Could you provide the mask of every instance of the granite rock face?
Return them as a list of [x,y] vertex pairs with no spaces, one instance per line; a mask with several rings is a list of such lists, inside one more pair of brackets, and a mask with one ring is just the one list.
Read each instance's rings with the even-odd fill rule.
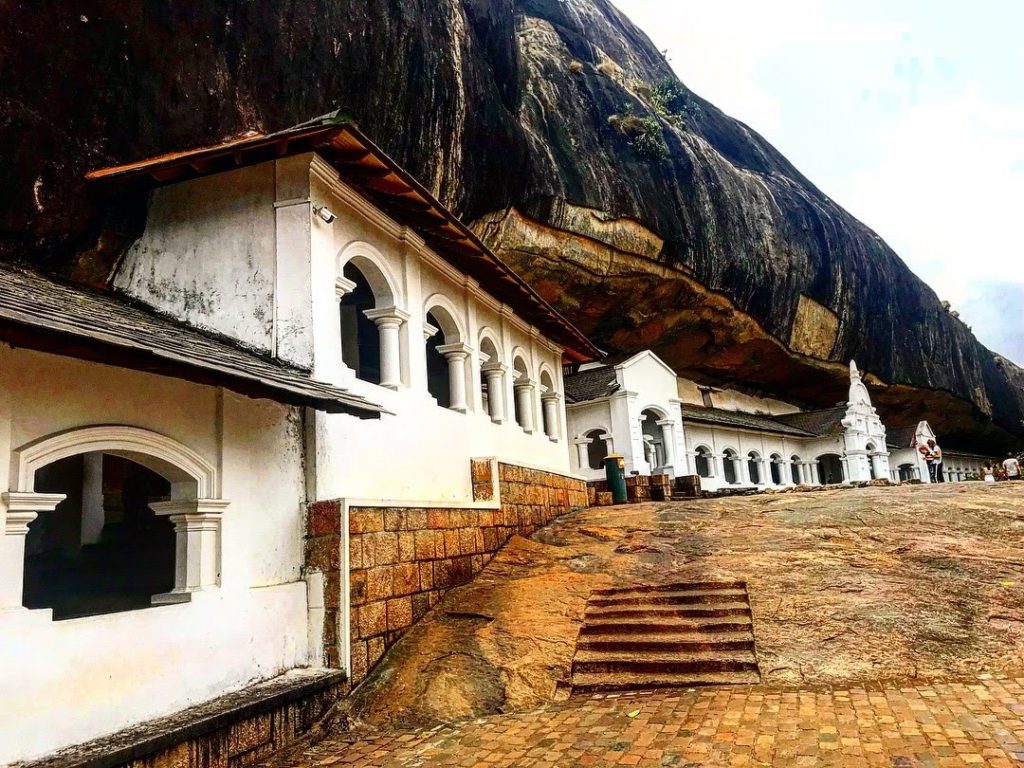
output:
[[796,395],[810,404],[830,405],[844,397],[844,363],[854,356],[867,372],[877,403],[893,426],[929,417],[941,433],[981,448],[1024,435],[1024,399],[1019,372],[984,348],[881,239],[819,191],[759,135],[684,88],[645,35],[605,0],[302,0],[224,4],[155,2],[130,7],[110,0],[23,3],[0,0],[0,158],[7,180],[0,193],[0,258],[18,258],[93,284],[102,282],[141,226],[144,200],[99,198],[80,181],[87,168],[218,141],[241,132],[276,130],[339,107],[459,214],[472,222],[494,249],[609,352],[622,355],[649,346],[688,374]]

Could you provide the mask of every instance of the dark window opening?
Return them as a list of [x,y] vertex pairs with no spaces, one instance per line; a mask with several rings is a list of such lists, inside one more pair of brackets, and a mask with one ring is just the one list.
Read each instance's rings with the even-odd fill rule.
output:
[[169,499],[170,485],[166,479],[130,460],[111,455],[83,454],[60,460],[37,471],[35,485],[37,492],[66,494],[67,498],[52,511],[44,512],[30,525],[26,541],[23,605],[28,609],[51,608],[55,620],[131,610],[150,606],[152,596],[173,590],[175,571],[175,535],[173,524],[165,517],[155,515],[147,506],[151,502]]
[[695,468],[698,475],[703,478],[711,478],[711,473],[710,452],[704,448],[699,448],[696,450],[695,463]]
[[[448,361],[437,348],[445,344],[444,333],[439,330],[426,340],[427,384],[428,391],[441,407],[449,408],[451,404],[450,378]],[[437,320],[432,314],[428,313],[426,317],[426,322],[437,329],[441,327]]]
[[731,484],[738,484],[737,464],[738,460],[736,454],[730,451],[724,453],[723,466],[723,472],[726,483]]
[[761,475],[761,467],[760,458],[754,453],[748,454],[748,470],[750,481],[754,484],[761,484],[762,480]]
[[770,465],[771,480],[773,485],[782,485],[783,481],[782,478],[781,457],[772,457]]
[[604,461],[608,454],[607,442],[602,436],[604,433],[600,430],[596,430],[584,435],[592,442],[587,446],[588,460],[591,469],[602,469],[604,466]]
[[381,382],[380,347],[379,331],[374,321],[366,317],[365,312],[375,308],[375,298],[369,283],[357,267],[350,263],[343,268],[343,276],[355,283],[356,287],[340,299],[340,318],[342,353],[344,363],[355,372],[357,378],[376,384]]
[[797,485],[801,484],[799,463],[801,461],[799,457],[795,455],[791,457],[792,464],[791,471],[792,482]]

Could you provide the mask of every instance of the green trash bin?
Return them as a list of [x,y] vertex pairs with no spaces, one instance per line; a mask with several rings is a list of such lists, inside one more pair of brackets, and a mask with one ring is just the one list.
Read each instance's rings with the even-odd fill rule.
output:
[[608,489],[612,494],[614,503],[619,504],[628,502],[627,490],[625,482],[624,457],[620,455],[608,455],[604,460]]

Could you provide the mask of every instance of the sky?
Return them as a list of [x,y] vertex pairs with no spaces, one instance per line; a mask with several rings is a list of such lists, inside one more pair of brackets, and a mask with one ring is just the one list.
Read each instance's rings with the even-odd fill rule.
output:
[[824,192],[883,237],[905,262],[957,311],[986,346],[1024,365],[1024,134],[1024,2],[1020,0],[800,0],[613,0],[667,55],[678,76],[692,90],[763,135]]

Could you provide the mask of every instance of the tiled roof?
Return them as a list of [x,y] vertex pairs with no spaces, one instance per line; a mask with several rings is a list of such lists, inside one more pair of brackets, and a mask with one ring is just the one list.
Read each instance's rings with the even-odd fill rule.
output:
[[891,448],[913,448],[917,432],[917,425],[900,428],[893,428],[887,429],[887,446]]
[[156,186],[313,151],[332,165],[342,179],[396,221],[416,231],[435,252],[462,273],[477,280],[485,291],[514,309],[516,313],[563,347],[568,358],[581,362],[597,359],[601,353],[581,331],[569,322],[494,253],[471,230],[404,169],[360,131],[357,126],[336,112],[275,133],[251,135],[216,145],[163,155],[124,165],[91,171],[85,178],[94,182],[131,182],[147,186]]
[[363,417],[378,417],[382,408],[345,390],[311,378],[308,372],[285,366],[151,312],[127,304],[114,297],[59,283],[39,274],[13,266],[0,264],[0,338],[16,346],[169,376],[212,386],[221,386],[244,395],[336,413],[347,413]]
[[846,405],[826,409],[801,412],[783,415],[776,417],[779,421],[819,437],[840,434],[843,430],[841,422],[846,415],[847,409]]
[[565,376],[564,381],[566,399],[567,403],[581,403],[607,396],[611,394],[618,389],[614,366],[602,366]]
[[682,421],[710,424],[770,433],[796,436],[807,438],[815,435],[797,426],[784,423],[776,417],[738,412],[715,408],[710,408],[681,404]]

